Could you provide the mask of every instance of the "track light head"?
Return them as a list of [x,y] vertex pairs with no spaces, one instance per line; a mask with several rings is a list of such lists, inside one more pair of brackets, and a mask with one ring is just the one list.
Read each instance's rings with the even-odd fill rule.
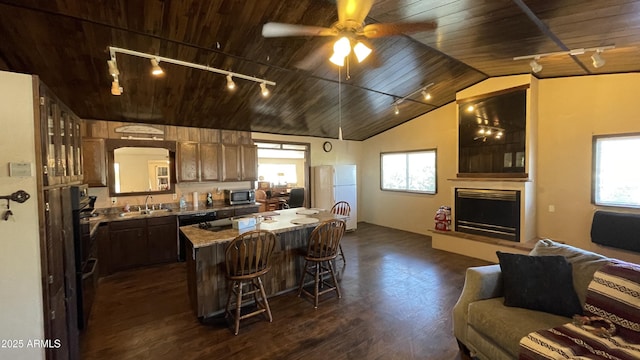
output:
[[227,87],[230,91],[231,90],[235,89],[236,86],[234,81],[233,81],[231,73],[226,76],[227,82]]
[[427,90],[422,90],[421,93],[425,100],[430,100],[431,98],[431,94],[427,92],[425,91]]
[[114,79],[112,83],[111,92],[112,95],[117,96],[121,95],[123,91],[123,89],[120,85],[118,80],[116,79]]
[[400,113],[399,109],[397,104],[394,104],[394,114],[397,115]]
[[270,93],[269,89],[266,87],[266,83],[260,83],[261,93],[263,97],[268,97]]
[[539,57],[537,57],[532,60],[531,60],[529,64],[531,68],[532,72],[536,73],[540,72],[543,68],[543,66],[536,61],[539,60]]
[[592,63],[595,68],[599,68],[603,66],[606,62],[604,58],[603,59],[601,55],[602,51],[603,50],[599,49],[591,56]]
[[150,61],[152,66],[152,70],[151,71],[152,75],[157,76],[164,74],[164,73],[163,69],[159,66],[159,60],[155,58],[151,58]]

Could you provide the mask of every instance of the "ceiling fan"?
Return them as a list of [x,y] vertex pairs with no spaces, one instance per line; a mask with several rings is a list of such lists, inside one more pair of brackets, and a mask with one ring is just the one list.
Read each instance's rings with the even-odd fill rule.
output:
[[373,50],[358,39],[365,38],[369,39],[411,33],[422,31],[433,30],[437,27],[437,23],[433,21],[393,23],[376,23],[365,25],[364,21],[373,4],[374,0],[337,0],[338,21],[328,27],[311,26],[270,22],[263,25],[262,34],[264,38],[279,37],[308,36],[325,36],[340,37],[333,45],[334,52],[329,61],[339,66],[343,66],[347,57],[351,53],[353,42],[353,51],[358,61],[363,61]]

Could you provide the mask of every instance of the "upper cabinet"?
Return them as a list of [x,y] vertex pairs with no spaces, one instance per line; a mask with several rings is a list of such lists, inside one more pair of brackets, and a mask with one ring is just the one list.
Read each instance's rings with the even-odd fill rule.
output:
[[105,187],[108,185],[107,180],[107,170],[106,159],[107,159],[105,143],[105,139],[97,138],[84,138],[82,141],[83,155],[84,159],[83,163],[84,173],[84,183],[85,183],[92,187]]
[[177,147],[177,182],[195,182],[199,181],[200,166],[199,161],[199,147],[197,142],[178,142]]
[[39,84],[40,135],[40,145],[43,164],[42,172],[44,185],[49,186],[68,183],[81,182],[83,174],[81,142],[81,120],[52,94],[44,84]]
[[257,181],[257,170],[258,164],[257,145],[241,145],[241,180],[248,181]]
[[241,180],[240,171],[240,149],[238,145],[228,144],[223,144],[221,147],[222,153],[221,157],[222,161],[222,181],[237,181]]

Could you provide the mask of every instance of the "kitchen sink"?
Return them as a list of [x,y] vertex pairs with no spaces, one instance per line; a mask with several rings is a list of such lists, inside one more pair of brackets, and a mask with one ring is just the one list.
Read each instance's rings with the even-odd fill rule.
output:
[[119,214],[120,217],[131,217],[147,215],[151,215],[155,214],[158,215],[170,212],[174,210],[166,208],[168,209],[144,210],[129,212],[124,212]]

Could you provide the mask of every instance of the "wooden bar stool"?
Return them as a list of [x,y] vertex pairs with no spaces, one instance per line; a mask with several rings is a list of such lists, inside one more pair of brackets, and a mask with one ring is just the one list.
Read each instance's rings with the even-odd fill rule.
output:
[[[228,295],[227,299],[225,317],[230,317],[234,319],[234,335],[238,334],[240,320],[266,313],[268,320],[272,323],[272,315],[260,276],[265,274],[271,269],[270,258],[275,246],[276,237],[274,233],[263,230],[256,230],[243,233],[230,242],[225,251],[226,276],[228,284]],[[258,309],[241,316],[241,309],[250,295]],[[234,311],[229,310],[232,293],[236,298]],[[248,290],[242,289],[248,285]]]
[[[304,265],[300,281],[298,295],[304,294],[314,298],[314,307],[318,308],[319,296],[331,291],[336,291],[338,299],[341,295],[332,262],[336,258],[340,241],[344,233],[346,226],[345,222],[341,220],[327,220],[319,224],[311,233]],[[305,277],[308,274],[314,277],[314,293],[312,294],[304,288],[305,282]],[[329,279],[325,279],[326,275],[330,275],[333,284],[329,283]],[[319,289],[321,286],[326,288],[321,291]]]
[[[350,216],[350,205],[348,202],[344,201],[340,201],[336,203],[335,203],[331,209],[330,212],[334,214],[342,215],[346,216]],[[341,245],[340,243],[339,250],[339,254],[341,257],[343,261],[344,265],[346,265],[346,259]]]

